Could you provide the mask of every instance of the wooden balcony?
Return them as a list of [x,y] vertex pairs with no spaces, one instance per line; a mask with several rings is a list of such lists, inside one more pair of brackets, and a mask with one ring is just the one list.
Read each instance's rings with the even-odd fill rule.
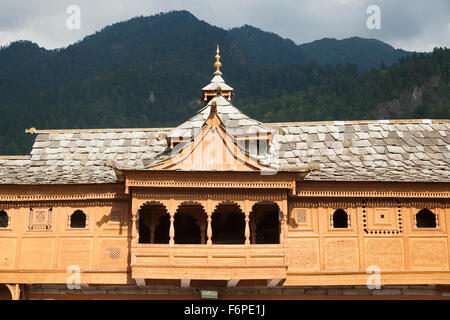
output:
[[207,280],[267,280],[268,285],[277,283],[281,280],[286,278],[286,272],[288,264],[287,249],[281,244],[249,245],[183,245],[139,244],[132,249],[132,278],[137,279],[156,279]]

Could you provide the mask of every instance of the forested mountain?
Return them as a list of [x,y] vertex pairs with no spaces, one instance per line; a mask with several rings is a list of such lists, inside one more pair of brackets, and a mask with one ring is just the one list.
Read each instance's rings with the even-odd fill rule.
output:
[[399,49],[395,49],[391,46],[381,41],[374,39],[365,39],[356,37],[340,40],[326,38],[305,44],[299,46],[306,56],[312,57],[319,63],[324,64],[328,63],[334,65],[340,63],[344,64],[349,63],[357,64],[362,69],[378,68],[382,63],[387,66],[391,65],[396,62],[402,57],[407,56],[409,52]]
[[323,39],[309,44],[297,45],[292,41],[250,26],[225,30],[199,20],[185,10],[148,17],[139,17],[112,25],[66,48],[55,50],[46,50],[28,41],[18,41],[0,50],[0,154],[18,154],[28,152],[33,138],[23,133],[28,127],[49,128],[162,127],[176,125],[185,120],[201,107],[200,89],[212,79],[215,45],[220,43],[224,78],[236,91],[235,105],[252,117],[266,122],[285,121],[361,119],[376,118],[448,118],[450,106],[449,86],[450,50],[437,48],[432,54],[413,54],[393,48],[377,40],[354,38],[343,40]]

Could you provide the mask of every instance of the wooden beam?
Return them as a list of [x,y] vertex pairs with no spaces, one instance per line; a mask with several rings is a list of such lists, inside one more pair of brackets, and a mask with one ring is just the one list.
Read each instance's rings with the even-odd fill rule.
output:
[[5,284],[10,291],[12,299],[13,300],[20,300],[20,295],[21,289],[19,284],[15,284],[11,285],[9,284]]
[[227,287],[235,287],[238,283],[241,280],[239,279],[235,279],[231,280],[228,280],[227,283]]
[[187,288],[191,285],[190,284],[191,279],[182,279],[181,281],[181,285],[179,285],[183,288]]
[[142,287],[146,285],[145,281],[146,280],[141,278],[137,278],[135,279],[137,286]]
[[278,285],[282,279],[270,279],[268,280],[267,281],[267,286],[270,287],[274,287]]

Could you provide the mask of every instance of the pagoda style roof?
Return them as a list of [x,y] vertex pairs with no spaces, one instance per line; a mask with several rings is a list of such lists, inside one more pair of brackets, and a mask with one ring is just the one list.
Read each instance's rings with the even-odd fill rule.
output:
[[201,130],[211,111],[212,104],[215,104],[217,108],[217,115],[222,122],[228,133],[234,136],[247,135],[254,133],[270,133],[273,129],[266,125],[245,115],[241,111],[231,104],[231,102],[222,96],[218,95],[210,100],[209,103],[190,119],[177,127],[168,134],[169,137],[175,139],[181,138],[185,139],[189,139],[196,136]]
[[211,83],[206,86],[202,88],[202,91],[216,91],[219,89],[225,91],[233,91],[234,89],[225,83],[224,79],[220,76],[222,75],[215,75],[211,81]]
[[[232,115],[238,114],[232,106],[219,97],[217,101],[217,113],[226,128],[228,122],[237,132],[244,127],[250,128],[254,125],[272,130],[271,152],[277,155],[277,164],[280,171],[293,171],[304,168],[314,162],[320,169],[309,172],[305,179],[315,181],[365,181],[450,182],[450,120],[397,120],[276,123],[266,124],[250,119],[233,119],[224,111],[229,110]],[[0,157],[0,184],[98,184],[119,182],[117,171],[111,163],[136,170],[148,168],[163,154],[169,149],[168,137],[181,128],[177,128],[62,130],[35,130],[36,137],[30,157],[6,156]],[[187,122],[193,126],[188,129],[197,128],[196,121],[199,127],[204,115],[208,116],[208,106]]]

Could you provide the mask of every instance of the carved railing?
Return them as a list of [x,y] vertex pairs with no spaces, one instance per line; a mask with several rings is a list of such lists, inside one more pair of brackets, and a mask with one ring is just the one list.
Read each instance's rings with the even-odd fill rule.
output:
[[287,248],[283,245],[197,245],[176,245],[172,246],[155,244],[139,244],[132,249],[132,277],[146,279],[178,279],[221,280],[244,279],[285,279],[288,263]]

